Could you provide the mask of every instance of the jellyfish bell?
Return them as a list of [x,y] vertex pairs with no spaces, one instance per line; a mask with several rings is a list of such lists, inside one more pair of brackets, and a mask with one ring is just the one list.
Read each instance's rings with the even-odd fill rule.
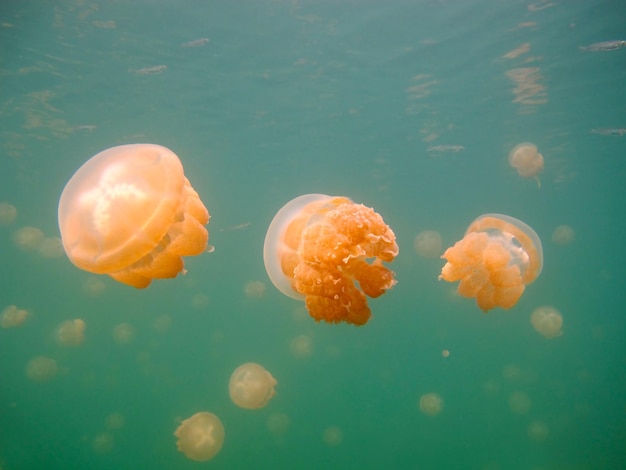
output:
[[542,271],[543,257],[541,241],[533,229],[523,222],[510,216],[499,214],[485,214],[474,220],[468,228],[463,239],[445,251],[442,257],[447,261],[442,270],[439,278],[450,282],[460,281],[457,291],[462,297],[475,298],[479,307],[485,312],[497,307],[508,309],[516,304],[527,286],[537,278]]
[[75,319],[73,320],[68,320],[62,323],[56,330],[56,339],[59,344],[72,347],[79,346],[84,342],[84,332],[86,325],[82,319]]
[[380,215],[372,209],[360,204],[356,204],[346,197],[335,197],[319,194],[309,194],[295,198],[280,209],[272,221],[267,232],[264,245],[264,264],[269,277],[276,288],[289,297],[304,301],[309,314],[317,321],[323,320],[332,323],[346,322],[358,325],[366,324],[371,315],[366,296],[374,298],[383,294],[395,284],[394,273],[384,266],[382,262],[392,262],[398,253],[395,235]]
[[205,227],[209,220],[209,213],[185,176],[179,158],[169,149],[155,144],[130,144],[110,148],[97,154],[80,167],[65,186],[59,202],[58,218],[64,250],[72,263],[86,271],[99,274],[107,274],[118,281],[139,288],[147,287],[154,278],[172,278],[183,270],[182,256],[196,255],[205,251],[208,243],[208,233]]
[[562,335],[563,318],[560,312],[555,308],[548,306],[543,306],[535,309],[531,314],[530,321],[534,329],[546,338],[550,339]]
[[571,226],[567,225],[560,225],[555,228],[552,234],[552,240],[555,244],[562,245],[569,245],[574,241],[575,237],[575,231]]
[[26,366],[26,375],[31,381],[38,382],[47,382],[53,379],[57,375],[58,369],[56,360],[45,356],[39,356],[31,359]]
[[14,305],[10,305],[5,308],[0,315],[0,326],[3,328],[13,328],[22,325],[27,318],[29,313],[26,309],[21,309]]
[[225,433],[223,425],[221,421],[215,414],[208,412],[198,412],[182,422],[173,434],[177,437],[177,449],[191,460],[202,462],[214,458],[221,449],[223,444]]
[[539,174],[543,171],[544,165],[544,160],[542,155],[534,144],[530,143],[521,143],[514,147],[510,152],[508,158],[510,166],[516,169],[519,175],[524,178],[534,178],[539,186],[540,186]]
[[419,233],[414,240],[414,246],[417,253],[420,257],[427,258],[437,258],[441,255],[442,245],[442,238],[438,231],[431,230],[426,230]]
[[438,414],[442,411],[443,407],[443,400],[441,396],[433,392],[421,396],[419,402],[419,407],[422,412],[423,413],[429,416],[434,416]]
[[8,225],[12,224],[15,220],[17,216],[17,208],[11,204],[6,202],[0,202],[0,225]]
[[249,409],[258,409],[266,406],[269,401],[275,394],[275,387],[277,382],[271,374],[261,365],[254,363],[245,363],[235,369],[231,376],[229,384],[229,393],[232,401],[239,407]]

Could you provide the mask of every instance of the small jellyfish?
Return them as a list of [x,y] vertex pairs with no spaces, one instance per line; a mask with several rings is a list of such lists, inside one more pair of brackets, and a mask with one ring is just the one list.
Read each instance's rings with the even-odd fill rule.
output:
[[510,410],[516,414],[527,414],[530,410],[532,403],[530,397],[524,392],[517,391],[510,393],[508,401]]
[[73,320],[68,320],[62,323],[56,330],[56,339],[58,343],[64,346],[78,346],[82,344],[84,340],[84,332],[86,325],[82,319],[75,319]]
[[4,202],[0,202],[0,226],[4,225],[8,225],[12,224],[15,220],[17,216],[17,211],[16,207],[9,203]]
[[574,229],[570,226],[566,225],[560,225],[555,228],[552,234],[552,240],[555,244],[562,245],[568,245],[574,241],[575,235]]
[[442,238],[438,231],[431,230],[427,230],[419,233],[414,240],[414,246],[417,253],[420,257],[429,258],[437,258],[441,255],[442,249]]
[[550,339],[562,335],[563,318],[560,312],[554,308],[549,306],[542,306],[534,310],[531,315],[530,321],[535,330],[541,334],[546,338]]
[[13,234],[13,239],[18,248],[25,251],[33,251],[39,249],[45,237],[44,233],[39,228],[28,226],[26,227],[22,227]]
[[53,379],[57,375],[58,368],[56,360],[43,356],[39,356],[32,359],[27,363],[26,370],[26,376],[31,380],[35,382],[47,382]]
[[531,439],[537,442],[542,442],[546,440],[549,436],[550,431],[548,427],[544,421],[534,420],[529,424],[527,429],[528,435]]
[[110,430],[114,430],[121,429],[125,424],[125,418],[123,414],[119,412],[114,412],[106,417],[105,422],[106,428]]
[[59,258],[63,256],[64,252],[63,246],[60,237],[45,237],[41,242],[41,243],[38,247],[39,254],[45,258]]
[[260,298],[264,296],[266,289],[266,284],[260,281],[250,281],[245,285],[244,292],[247,297],[252,298]]
[[267,428],[272,434],[277,435],[282,435],[286,433],[291,423],[291,420],[288,414],[282,413],[272,413],[267,420]]
[[540,186],[540,180],[538,175],[543,171],[544,165],[544,160],[542,154],[538,152],[537,147],[531,143],[522,143],[514,147],[510,152],[508,158],[510,166],[516,169],[519,175],[524,178],[534,178],[538,186]]
[[442,270],[439,278],[450,282],[460,281],[457,291],[460,295],[470,298],[475,297],[479,307],[485,312],[497,307],[508,309],[516,304],[527,286],[535,280],[541,272],[543,261],[542,245],[539,238],[532,228],[521,221],[509,216],[500,214],[486,214],[475,219],[466,230],[464,238],[446,250],[442,257],[447,261]]
[[304,334],[294,337],[290,342],[289,347],[292,355],[299,358],[303,358],[310,357],[313,351],[313,342],[310,336]]
[[275,394],[275,387],[277,382],[274,378],[265,368],[258,364],[254,363],[246,363],[235,369],[231,376],[229,384],[229,393],[232,401],[239,407],[249,409],[256,409],[265,407],[269,401]]
[[273,284],[284,294],[295,299],[303,300],[310,315],[317,321],[323,320],[332,323],[346,322],[361,326],[368,321],[371,315],[366,296],[377,298],[395,285],[394,274],[382,264],[393,260],[399,252],[394,232],[385,223],[382,217],[372,209],[360,204],[356,204],[346,197],[334,197],[318,194],[308,194],[294,199],[281,208],[272,221],[266,235],[264,247],[264,261],[266,270]]
[[419,402],[419,407],[422,412],[423,413],[429,416],[434,416],[438,414],[442,411],[443,407],[443,400],[441,396],[436,393],[429,393],[421,396]]
[[323,435],[323,440],[327,445],[332,446],[337,446],[341,444],[343,440],[343,432],[341,428],[337,426],[329,426],[324,430]]
[[92,439],[92,450],[97,454],[106,454],[111,452],[115,446],[115,438],[111,433],[107,432],[101,432]]
[[129,344],[134,338],[135,334],[135,330],[133,326],[127,323],[121,323],[116,325],[113,331],[113,337],[116,343],[121,344]]
[[181,423],[174,433],[177,438],[177,449],[181,452],[188,458],[192,460],[201,462],[211,460],[221,449],[223,444],[225,433],[223,425],[220,419],[212,413],[208,412],[198,412]]
[[10,305],[5,308],[0,315],[0,326],[3,328],[10,328],[17,327],[23,324],[29,314],[28,310],[20,309],[14,305]]
[[110,148],[94,156],[79,168],[66,185],[59,201],[58,218],[64,249],[71,262],[85,271],[108,275],[120,282],[139,288],[146,288],[154,278],[172,278],[183,270],[182,256],[198,255],[207,249],[208,233],[205,227],[209,220],[209,213],[185,176],[179,159],[170,149],[154,144],[134,144]]

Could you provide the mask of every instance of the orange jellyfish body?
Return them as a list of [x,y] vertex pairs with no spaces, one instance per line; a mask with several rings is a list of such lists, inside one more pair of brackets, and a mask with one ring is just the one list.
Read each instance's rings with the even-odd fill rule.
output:
[[510,152],[508,157],[510,166],[516,169],[519,175],[524,178],[534,178],[539,186],[540,186],[539,174],[543,171],[544,165],[544,158],[535,145],[531,143],[521,143],[514,147]]
[[304,300],[310,315],[317,321],[323,320],[332,323],[346,322],[358,325],[366,324],[371,315],[366,296],[376,298],[395,285],[394,273],[384,266],[382,262],[391,262],[399,252],[394,232],[385,223],[382,217],[372,209],[360,204],[356,204],[346,197],[334,197],[318,194],[310,194],[295,198],[280,209],[272,221],[265,238],[264,259],[266,270],[272,282],[282,293],[295,299]]
[[91,158],[74,174],[65,187],[59,202],[58,217],[64,250],[73,264],[86,271],[108,275],[120,282],[139,288],[146,288],[154,278],[172,278],[183,270],[182,256],[198,255],[207,249],[208,233],[205,227],[209,220],[209,213],[185,176],[179,159],[170,149],[154,144],[133,144],[109,148]]
[[524,291],[525,286],[533,282],[540,274],[543,261],[542,246],[539,238],[532,228],[515,218],[499,214],[486,214],[474,220],[467,230],[464,238],[446,250],[442,257],[447,261],[442,270],[439,278],[450,282],[460,281],[457,292],[464,297],[475,297],[479,307],[485,312],[496,307],[508,309],[516,304]]

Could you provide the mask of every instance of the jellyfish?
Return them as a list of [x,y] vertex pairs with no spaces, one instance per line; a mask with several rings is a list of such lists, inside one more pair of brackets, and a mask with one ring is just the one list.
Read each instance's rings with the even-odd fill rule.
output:
[[260,281],[250,281],[245,285],[244,290],[246,297],[253,298],[260,298],[264,296],[266,289],[266,284]]
[[209,213],[185,176],[179,158],[169,149],[155,144],[133,144],[109,148],[97,154],[80,167],[65,186],[59,202],[58,218],[64,250],[72,263],[81,269],[98,274],[107,274],[117,281],[138,288],[146,288],[154,278],[173,278],[183,270],[182,256],[198,255],[207,249],[208,233],[205,227],[209,220]]
[[457,291],[460,295],[470,298],[475,297],[478,305],[485,313],[496,307],[508,309],[516,304],[527,286],[539,276],[542,268],[543,258],[541,241],[533,229],[521,221],[509,216],[500,214],[486,214],[475,219],[466,230],[464,238],[446,250],[442,257],[447,261],[442,270],[439,278],[450,282],[460,281]]
[[21,309],[14,305],[10,305],[5,308],[0,315],[0,326],[3,328],[13,328],[22,325],[30,313],[26,309]]
[[82,319],[75,319],[73,320],[68,320],[62,323],[56,330],[56,339],[58,343],[64,346],[78,346],[82,344],[84,340],[84,332],[86,325]]
[[15,220],[17,216],[17,208],[11,204],[6,202],[0,202],[0,225],[8,225],[12,224]]
[[51,380],[57,375],[58,368],[56,360],[43,356],[39,356],[32,359],[27,363],[26,370],[26,376],[31,380],[35,382],[46,382]]
[[419,407],[422,412],[423,413],[429,416],[434,416],[438,414],[442,411],[443,407],[443,400],[439,394],[435,393],[429,393],[421,396],[419,402]]
[[562,335],[563,318],[560,312],[554,308],[549,306],[542,306],[534,310],[531,315],[530,321],[535,330],[548,339],[554,338]]
[[107,416],[105,420],[105,425],[108,430],[114,430],[121,429],[125,424],[125,417],[122,413],[118,412],[114,412]]
[[22,227],[13,234],[13,239],[18,248],[25,251],[33,251],[39,249],[45,237],[44,233],[39,228],[28,226],[26,227]]
[[509,407],[513,413],[518,414],[527,414],[531,408],[532,404],[530,397],[524,392],[518,391],[510,393],[508,401]]
[[223,444],[225,432],[222,422],[215,414],[208,412],[198,412],[181,423],[173,434],[178,438],[177,445],[178,450],[183,453],[186,457],[192,460],[201,462],[211,460],[221,449]]
[[560,225],[555,228],[552,234],[552,240],[555,244],[562,245],[567,245],[573,242],[575,238],[575,231],[571,226],[567,225]]
[[519,175],[524,178],[534,178],[540,188],[540,180],[538,175],[543,171],[544,165],[544,160],[542,154],[538,152],[537,147],[531,143],[523,143],[514,147],[510,152],[508,157],[509,163],[512,167],[516,169]]
[[295,299],[304,300],[309,315],[317,321],[323,320],[330,323],[347,322],[356,325],[364,325],[372,315],[365,296],[377,298],[395,285],[394,273],[384,266],[382,262],[392,262],[398,253],[395,234],[379,214],[372,209],[360,204],[356,204],[346,197],[334,197],[318,194],[308,194],[294,199],[281,208],[272,221],[266,235],[264,247],[264,260],[267,273],[273,284],[284,294]]
[[256,409],[265,407],[269,401],[275,394],[274,386],[278,383],[271,374],[262,366],[255,363],[245,363],[235,369],[231,376],[229,384],[229,393],[232,401],[239,407],[249,409]]
[[127,323],[123,322],[115,326],[113,332],[113,337],[116,343],[121,344],[129,344],[134,338],[135,334],[135,330],[133,326]]
[[337,446],[341,444],[343,440],[343,433],[342,429],[338,426],[330,426],[323,430],[323,441],[329,446]]
[[420,257],[427,258],[437,258],[441,255],[442,245],[442,238],[438,231],[431,230],[427,230],[419,233],[414,240],[414,246],[417,253]]
[[290,342],[289,347],[292,355],[299,358],[303,358],[310,357],[313,351],[313,341],[311,337],[304,334],[302,334],[293,338]]

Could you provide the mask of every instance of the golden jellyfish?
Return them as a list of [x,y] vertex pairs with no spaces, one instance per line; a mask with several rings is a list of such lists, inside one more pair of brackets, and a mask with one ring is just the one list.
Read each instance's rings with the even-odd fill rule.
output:
[[208,412],[198,412],[181,423],[174,433],[178,439],[176,448],[188,458],[192,460],[201,462],[211,460],[221,449],[223,444],[225,433],[223,425],[221,421],[215,414]]
[[532,403],[530,397],[524,392],[517,391],[510,393],[508,402],[509,407],[513,413],[518,414],[527,414],[531,407]]
[[313,341],[311,337],[304,334],[302,334],[295,337],[290,341],[289,346],[291,352],[293,356],[300,358],[305,358],[311,356],[313,351]]
[[537,278],[542,271],[543,257],[541,241],[533,229],[518,219],[503,214],[486,214],[475,219],[466,230],[464,238],[445,251],[442,257],[447,261],[442,270],[439,278],[450,282],[460,281],[456,292],[465,297],[475,298],[479,307],[485,312],[497,307],[508,309],[516,304],[527,286]]
[[436,258],[441,255],[443,243],[441,235],[437,231],[431,230],[427,230],[419,233],[414,240],[414,246],[417,253],[420,257],[429,258]]
[[341,428],[337,426],[328,426],[323,432],[323,440],[327,445],[332,446],[337,446],[341,444],[343,440],[343,432]]
[[5,308],[0,316],[0,325],[3,329],[17,327],[23,324],[29,314],[28,310],[20,309],[14,305],[10,305]]
[[250,281],[245,285],[244,290],[245,295],[250,298],[260,298],[264,296],[266,289],[266,284],[260,281]]
[[72,263],[83,270],[98,274],[107,274],[117,281],[139,288],[146,288],[154,278],[173,278],[183,270],[182,256],[198,255],[207,249],[208,233],[205,227],[209,220],[208,211],[184,174],[182,164],[174,152],[162,146],[151,144],[133,144],[113,147],[98,153],[79,168],[66,185],[61,196],[58,209],[58,218],[64,250]]
[[106,417],[105,422],[106,428],[110,430],[114,430],[121,429],[125,424],[125,418],[123,414],[119,412],[114,412]]
[[133,326],[127,323],[120,323],[114,327],[113,333],[113,337],[116,343],[121,344],[129,344],[134,338],[135,334],[135,330]]
[[419,402],[419,407],[422,412],[423,413],[429,416],[434,416],[438,414],[442,411],[443,407],[443,400],[441,396],[436,393],[429,393],[421,396]]
[[16,245],[21,249],[25,251],[31,251],[39,249],[45,237],[44,233],[40,229],[35,227],[27,226],[28,227],[23,227],[16,231],[13,235],[13,239]]
[[538,420],[534,420],[529,424],[527,429],[528,435],[531,439],[537,442],[541,442],[546,440],[549,436],[550,431],[546,423]]
[[82,344],[84,340],[84,332],[86,325],[82,319],[75,319],[73,320],[68,320],[62,323],[56,330],[56,339],[59,344],[66,346],[78,346]]
[[543,306],[535,309],[530,316],[530,321],[535,330],[537,331],[546,338],[550,339],[562,335],[563,319],[561,313],[555,308],[548,306]]
[[372,315],[365,296],[377,298],[395,285],[394,273],[385,267],[382,262],[392,262],[399,252],[394,232],[374,210],[361,204],[356,204],[346,197],[335,197],[319,194],[308,194],[293,199],[280,209],[273,219],[266,234],[264,249],[264,260],[266,271],[273,284],[284,294],[295,299],[303,300],[310,315],[317,321],[323,320],[332,323],[346,322],[356,325],[364,325]]
[[101,432],[93,438],[91,443],[93,451],[97,454],[105,454],[111,452],[115,446],[115,438],[111,433],[107,432]]
[[534,144],[530,143],[523,143],[514,147],[510,152],[508,158],[510,166],[516,169],[519,175],[524,178],[534,178],[539,187],[540,185],[539,174],[543,171],[544,165],[544,160],[542,155]]
[[39,254],[46,258],[58,258],[62,257],[64,252],[62,244],[61,239],[57,237],[45,237],[41,242],[38,248]]
[[9,203],[4,202],[0,202],[0,225],[8,225],[12,224],[15,220],[17,216],[17,211],[16,207]]
[[58,369],[56,361],[51,358],[43,356],[39,356],[32,359],[27,363],[26,370],[26,376],[31,380],[35,382],[46,382],[51,380],[56,376]]
[[552,234],[552,240],[555,244],[562,245],[568,245],[574,241],[575,235],[574,229],[570,226],[566,225],[560,225],[555,228]]
[[256,409],[265,407],[269,401],[275,394],[275,387],[277,382],[273,376],[261,365],[254,363],[245,363],[235,369],[231,376],[229,384],[229,393],[232,401],[239,407],[249,409]]
[[283,413],[273,413],[268,417],[267,422],[267,428],[272,434],[277,435],[281,435],[285,434],[288,430],[291,423],[291,419],[287,414]]

